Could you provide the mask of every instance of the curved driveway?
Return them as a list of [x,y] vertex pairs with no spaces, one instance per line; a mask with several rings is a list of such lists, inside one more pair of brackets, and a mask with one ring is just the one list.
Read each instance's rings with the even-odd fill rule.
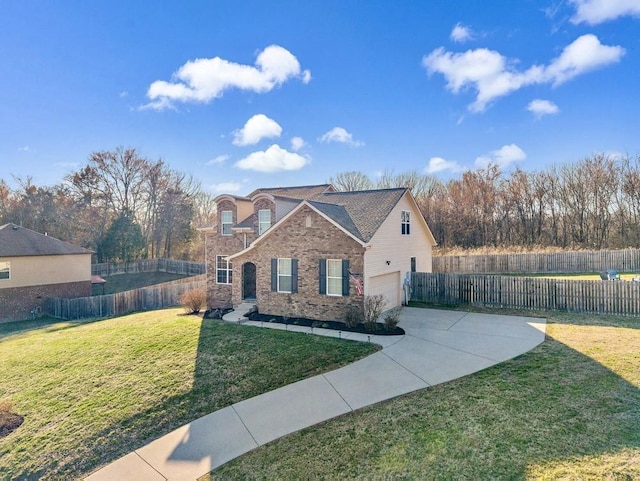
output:
[[[301,381],[232,405],[193,421],[104,467],[87,478],[91,481],[114,480],[194,480],[227,462],[259,446],[291,433],[354,410],[410,392],[461,377],[515,357],[532,349],[544,340],[546,324],[544,319],[404,307],[399,325],[407,332],[405,336],[384,337],[342,332],[342,338],[375,342],[383,347],[381,351],[337,370]],[[314,329],[315,334],[338,336],[335,331]],[[289,330],[308,332],[309,328],[289,326]],[[258,322],[246,322],[247,325],[262,325]],[[266,327],[285,326],[266,323]]]

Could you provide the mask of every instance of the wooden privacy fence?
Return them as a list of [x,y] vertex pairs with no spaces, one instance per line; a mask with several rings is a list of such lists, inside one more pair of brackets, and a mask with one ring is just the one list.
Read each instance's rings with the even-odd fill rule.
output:
[[457,256],[434,256],[432,266],[433,272],[448,273],[590,273],[594,273],[610,269],[615,269],[621,272],[640,272],[640,249],[626,249],[624,250],[580,251],[568,252],[508,254]]
[[105,276],[128,273],[149,272],[165,272],[193,276],[206,273],[205,263],[160,258],[158,259],[151,259],[125,263],[101,263],[92,265],[92,275]]
[[586,313],[595,313],[640,316],[640,282],[612,281],[583,281],[489,275],[429,273],[412,273],[412,301],[459,305],[467,304],[494,307],[535,310],[551,310]]
[[49,315],[67,320],[74,320],[90,318],[98,318],[116,316],[143,310],[152,310],[179,305],[179,296],[185,292],[198,288],[206,289],[206,275],[192,277],[109,295],[95,296],[70,299],[62,298],[48,298],[47,303],[47,310]]

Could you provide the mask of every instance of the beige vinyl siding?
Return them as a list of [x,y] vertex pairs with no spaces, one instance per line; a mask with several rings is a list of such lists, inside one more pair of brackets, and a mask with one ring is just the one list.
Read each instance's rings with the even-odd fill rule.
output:
[[0,279],[0,289],[39,285],[58,284],[91,280],[91,254],[72,255],[31,256],[17,257],[6,257],[0,258],[3,262],[10,261],[11,269],[11,279]]
[[253,214],[254,208],[253,203],[249,201],[246,201],[238,199],[236,201],[237,215],[237,219],[234,220],[234,225],[241,222]]
[[[364,268],[365,282],[364,291],[365,295],[370,295],[367,280],[373,277],[400,271],[400,283],[411,268],[411,257],[416,257],[416,271],[421,272],[432,272],[432,238],[425,225],[421,220],[421,214],[417,209],[414,203],[405,194],[401,199],[370,241],[371,247],[366,250],[364,257]],[[402,210],[410,211],[411,226],[409,235],[402,235],[401,228]]]

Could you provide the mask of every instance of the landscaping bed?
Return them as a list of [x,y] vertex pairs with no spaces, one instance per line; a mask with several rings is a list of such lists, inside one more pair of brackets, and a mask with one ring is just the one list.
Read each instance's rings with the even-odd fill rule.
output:
[[389,330],[383,323],[376,322],[374,326],[370,327],[360,322],[354,326],[348,326],[345,322],[337,321],[321,321],[305,318],[300,318],[277,316],[255,312],[250,312],[246,316],[253,321],[278,323],[282,324],[317,328],[330,329],[338,331],[362,333],[372,335],[390,336],[397,335],[404,335],[405,331],[401,328],[397,326]]

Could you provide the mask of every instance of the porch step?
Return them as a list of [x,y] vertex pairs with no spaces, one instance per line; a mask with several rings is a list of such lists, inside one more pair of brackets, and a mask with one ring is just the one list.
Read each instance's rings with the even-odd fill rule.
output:
[[223,316],[223,321],[234,322],[243,322],[249,320],[243,315],[255,309],[257,303],[253,302],[243,302],[235,307],[233,311]]

